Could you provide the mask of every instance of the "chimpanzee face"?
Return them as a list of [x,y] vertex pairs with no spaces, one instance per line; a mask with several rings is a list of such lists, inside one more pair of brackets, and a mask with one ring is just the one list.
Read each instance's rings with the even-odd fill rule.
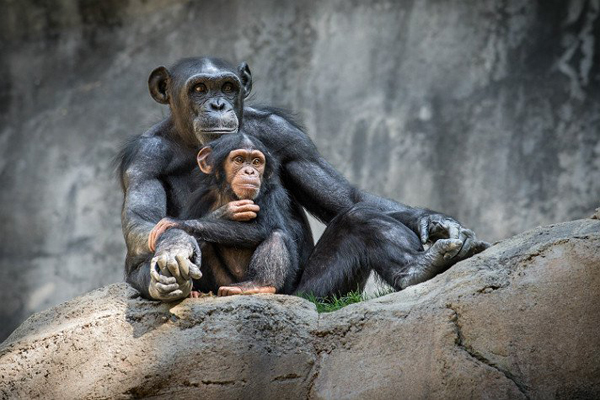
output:
[[247,64],[243,63],[236,69],[222,60],[206,58],[183,59],[169,71],[164,67],[160,67],[154,70],[149,79],[150,91],[154,99],[160,103],[169,104],[178,133],[184,137],[189,144],[205,144],[223,135],[238,132],[242,122],[243,100],[249,95],[251,88],[251,74]]
[[227,182],[239,200],[249,199],[254,200],[259,194],[262,180],[265,168],[265,156],[261,151],[249,149],[237,149],[230,152],[224,163],[223,167]]
[[204,174],[213,175],[222,194],[233,194],[236,200],[255,200],[259,195],[263,182],[264,174],[268,167],[265,153],[246,135],[241,134],[224,138],[202,148],[197,155],[197,161],[200,169]]

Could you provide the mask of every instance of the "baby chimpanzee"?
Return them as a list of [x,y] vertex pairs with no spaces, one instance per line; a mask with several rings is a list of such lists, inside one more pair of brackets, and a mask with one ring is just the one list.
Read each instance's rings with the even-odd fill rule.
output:
[[[289,224],[293,223],[290,214],[290,200],[279,179],[277,162],[257,139],[242,134],[226,135],[202,148],[196,157],[202,174],[199,187],[191,196],[183,220],[164,218],[158,223],[149,236],[149,246],[153,251],[158,237],[168,228],[180,228],[197,238],[201,249],[202,277],[194,280],[194,289],[190,297],[198,297],[200,292],[212,292],[222,296],[238,294],[276,293],[292,293],[297,279],[299,253]],[[158,275],[157,264],[153,261],[150,273]]]

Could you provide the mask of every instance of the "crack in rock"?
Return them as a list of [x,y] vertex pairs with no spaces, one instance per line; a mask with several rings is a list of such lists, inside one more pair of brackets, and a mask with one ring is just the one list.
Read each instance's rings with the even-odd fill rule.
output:
[[481,363],[503,374],[508,380],[512,382],[525,397],[527,399],[531,398],[528,392],[529,388],[523,383],[513,374],[508,370],[502,368],[492,361],[490,360],[467,344],[459,322],[459,314],[452,304],[449,304],[445,307],[453,312],[450,321],[454,328],[456,334],[455,343],[456,346],[467,354],[472,358]]

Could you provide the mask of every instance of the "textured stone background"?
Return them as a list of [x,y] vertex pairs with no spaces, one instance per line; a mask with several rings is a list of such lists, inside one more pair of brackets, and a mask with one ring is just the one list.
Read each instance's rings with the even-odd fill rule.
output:
[[538,225],[588,216],[600,201],[600,0],[509,1],[478,0],[466,1],[219,1],[113,0],[45,1],[3,0],[0,18],[0,214],[3,224],[0,233],[0,341],[28,315],[99,286],[122,280],[124,249],[120,228],[121,197],[111,160],[124,137],[144,130],[165,115],[166,109],[150,100],[145,82],[151,69],[189,55],[211,54],[236,61],[246,60],[255,74],[255,100],[286,107],[298,112],[323,155],[359,187],[411,204],[446,211],[477,231],[481,238],[493,241]]

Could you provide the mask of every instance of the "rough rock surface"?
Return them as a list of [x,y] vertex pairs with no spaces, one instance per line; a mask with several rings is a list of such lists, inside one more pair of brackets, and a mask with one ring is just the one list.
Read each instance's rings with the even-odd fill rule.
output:
[[538,228],[502,242],[425,283],[381,298],[350,306],[331,314],[317,314],[312,304],[298,297],[266,296],[188,299],[177,304],[161,304],[143,300],[125,284],[110,285],[28,318],[0,347],[0,398],[137,398],[141,397],[227,399],[233,398],[340,399],[440,398],[599,398],[600,390],[600,220],[588,219]]

